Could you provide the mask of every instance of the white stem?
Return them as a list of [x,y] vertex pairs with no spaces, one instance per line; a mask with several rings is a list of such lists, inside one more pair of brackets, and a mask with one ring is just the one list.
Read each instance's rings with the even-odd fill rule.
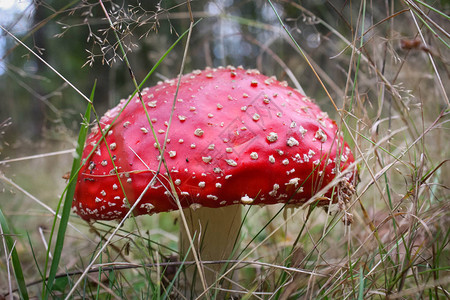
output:
[[[203,207],[194,210],[190,208],[183,210],[192,237],[199,256],[199,261],[213,261],[220,260],[235,259],[238,252],[238,246],[235,247],[235,241],[239,243],[238,235],[241,225],[241,205],[233,205],[221,208],[209,208]],[[203,289],[195,265],[186,268],[185,278],[183,279],[185,286],[181,287],[184,293],[188,298],[192,298],[202,293]],[[216,279],[226,270],[222,270],[224,264],[213,264],[204,267],[204,272],[208,287],[215,283]],[[189,248],[189,242],[184,229],[180,229],[180,234],[179,247],[181,255],[179,259],[183,259]],[[233,287],[226,279],[220,287],[229,289]],[[192,251],[188,254],[187,261],[193,260]],[[209,293],[215,295],[214,286]],[[230,274],[227,278],[232,279]],[[235,252],[233,256],[233,248]]]

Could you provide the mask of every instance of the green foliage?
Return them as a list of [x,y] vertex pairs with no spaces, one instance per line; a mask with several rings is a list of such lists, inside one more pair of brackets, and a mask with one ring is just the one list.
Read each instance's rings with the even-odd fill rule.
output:
[[19,257],[16,248],[16,244],[13,238],[14,234],[9,228],[7,221],[1,209],[0,210],[0,219],[1,233],[3,238],[6,245],[5,250],[8,252],[4,254],[6,255],[7,259],[11,258],[12,265],[17,284],[20,296],[23,299],[29,299],[26,285]]
[[[58,220],[58,214],[62,205],[62,211],[57,234],[57,238],[56,242],[49,274],[47,281],[44,280],[42,290],[44,299],[48,298],[50,293],[54,290],[53,286],[56,274],[58,270],[61,256],[63,251],[66,232],[71,210],[78,174],[82,164],[82,155],[88,131],[96,83],[95,81],[91,94],[90,101],[87,106],[84,116],[84,121],[79,131],[78,141],[71,169],[69,183],[65,192],[64,202],[62,204],[62,196],[57,209],[52,228],[52,232],[49,240],[52,240],[53,233],[56,228],[56,224]],[[55,289],[57,291],[61,289],[61,280],[59,280]],[[48,259],[50,256],[50,242],[47,254]],[[45,265],[44,274],[46,273],[47,262]]]

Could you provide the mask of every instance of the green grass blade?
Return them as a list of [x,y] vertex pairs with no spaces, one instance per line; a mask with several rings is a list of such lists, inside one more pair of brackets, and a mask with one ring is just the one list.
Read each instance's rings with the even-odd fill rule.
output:
[[[21,299],[29,299],[26,285],[20,262],[20,260],[15,247],[14,242],[11,236],[14,234],[10,230],[5,217],[0,208],[0,224],[2,228],[3,236],[6,242],[8,249],[11,253],[11,259],[18,288],[20,295]],[[7,253],[4,255],[7,256]]]
[[[150,77],[156,69],[164,60],[171,52],[179,42],[180,41],[188,34],[189,30],[185,30],[178,38],[164,53],[147,74],[142,81],[138,86],[139,90],[143,87],[145,83]],[[129,99],[131,99],[138,91],[138,89],[134,89],[136,90],[130,95]],[[193,25],[192,28],[194,28],[198,23],[202,21],[202,19],[198,19]]]
[[67,189],[59,227],[54,252],[47,283],[47,285],[43,299],[48,299],[48,293],[52,291],[52,288],[58,268],[63,248],[65,235],[69,218],[70,217],[71,207],[76,185],[76,180],[79,167],[81,163],[81,159],[85,141],[88,133],[89,123],[92,108],[92,104],[96,85],[95,81],[90,97],[91,103],[88,104],[84,117],[84,122],[81,127],[79,133],[75,156],[73,161],[69,183]]
[[359,280],[359,285],[358,300],[363,300],[364,298],[364,291],[365,285],[364,270],[362,266],[360,267]]
[[[358,74],[360,69],[361,58],[362,54],[361,51],[358,51],[357,54],[358,55],[356,63],[356,67],[354,73],[353,85],[351,94],[350,99],[350,104],[349,111],[353,111],[353,104],[357,87],[358,78]],[[366,1],[363,1],[362,6],[362,11],[361,15],[362,15],[361,25],[360,42],[359,48],[362,49],[364,45],[364,34],[365,30],[364,25],[365,25],[366,7]],[[357,39],[356,35],[355,37],[355,41]]]
[[[144,79],[139,86],[139,89],[155,70],[178,43],[191,29],[188,29],[179,37],[152,68]],[[72,290],[68,293],[67,297],[71,297],[74,292],[75,288],[79,285],[81,281],[87,274],[87,270],[81,274],[81,278],[76,282],[72,288]],[[123,108],[111,123],[114,124],[117,119],[136,93],[139,91],[136,89],[129,97]],[[120,229],[122,223],[126,220],[128,216],[122,220],[112,233],[113,237]],[[199,23],[203,19],[201,19],[194,23],[192,27]],[[103,139],[107,132],[106,130],[102,137]],[[92,261],[88,267],[92,266],[93,262]],[[100,141],[93,147],[97,147]],[[108,240],[104,248],[109,244]],[[105,249],[101,249],[102,252]],[[89,154],[90,156],[93,151]],[[97,258],[99,255],[97,253]],[[123,187],[122,188],[123,191]]]
[[411,10],[416,16],[424,25],[425,26],[431,31],[433,35],[437,38],[448,48],[450,48],[450,44],[449,44],[435,31],[421,15],[414,9],[410,6]]
[[180,275],[180,274],[183,269],[184,264],[185,266],[185,262],[191,250],[191,246],[189,246],[189,247],[186,254],[177,270],[177,271],[169,285],[164,293],[162,300],[166,300],[170,295],[171,291],[177,280]]
[[431,10],[440,15],[448,20],[450,20],[450,15],[448,15],[443,12],[424,2],[419,0],[413,0],[418,3],[419,3],[424,6]]
[[40,276],[42,279],[42,281],[45,281],[46,278],[45,278],[44,274],[43,274],[37,259],[36,253],[35,253],[33,245],[31,239],[30,235],[27,233],[28,242],[30,247],[31,253],[35,263],[35,265],[38,271]]

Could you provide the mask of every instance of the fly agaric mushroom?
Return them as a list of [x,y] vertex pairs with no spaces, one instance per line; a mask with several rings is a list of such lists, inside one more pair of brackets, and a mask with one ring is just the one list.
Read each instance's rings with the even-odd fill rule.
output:
[[[177,204],[169,183],[173,182],[181,206],[192,210],[185,210],[186,215],[198,214],[209,216],[208,224],[201,220],[191,219],[191,226],[204,228],[215,241],[210,244],[202,243],[201,259],[228,259],[232,249],[219,243],[221,238],[234,241],[240,225],[240,204],[250,205],[265,205],[278,203],[303,204],[335,178],[338,173],[345,172],[344,181],[350,182],[355,172],[347,167],[355,161],[349,148],[338,133],[337,125],[308,98],[273,77],[264,76],[256,70],[246,70],[241,67],[227,67],[193,72],[182,77],[176,99],[177,80],[167,80],[142,91],[142,100],[148,111],[147,115],[139,98],[135,96],[128,104],[125,100],[105,114],[89,136],[83,155],[84,163],[79,174],[73,205],[74,210],[85,220],[109,220],[122,218],[140,196],[140,201],[133,211],[134,215],[151,214],[176,210]],[[212,211],[201,213],[201,207],[216,208],[226,221],[233,223],[235,227],[213,222],[219,217],[212,215]],[[317,205],[325,205],[338,201],[329,188]],[[167,168],[158,169],[161,160],[165,161]],[[197,237],[205,238],[204,232],[197,232]],[[209,247],[213,248],[209,256],[204,254]],[[226,206],[231,210],[232,216],[227,216]],[[154,184],[147,187],[155,176]],[[173,120],[169,123],[173,107]],[[351,194],[351,187],[345,191]]]

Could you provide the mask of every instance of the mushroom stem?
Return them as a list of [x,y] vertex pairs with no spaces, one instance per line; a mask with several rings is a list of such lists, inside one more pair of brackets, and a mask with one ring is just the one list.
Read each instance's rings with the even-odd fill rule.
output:
[[[217,208],[211,208],[203,207],[195,209],[188,208],[183,210],[191,235],[194,239],[194,243],[198,256],[201,261],[212,261],[234,259],[237,252],[238,247],[235,241],[239,242],[238,237],[242,220],[241,213],[241,205],[232,205],[227,207]],[[203,290],[196,266],[193,265],[186,268],[184,283],[184,293],[188,298],[197,296],[201,294]],[[208,287],[214,284],[219,277],[223,274],[223,264],[211,264],[204,267],[204,273]],[[189,249],[190,244],[184,228],[181,228],[180,233],[179,246],[181,258],[184,258]],[[233,287],[229,280],[225,279],[219,287],[229,289]],[[187,260],[193,260],[192,250],[187,254]],[[215,294],[214,285],[209,293]],[[227,279],[232,279],[232,274],[235,272],[231,272]]]

